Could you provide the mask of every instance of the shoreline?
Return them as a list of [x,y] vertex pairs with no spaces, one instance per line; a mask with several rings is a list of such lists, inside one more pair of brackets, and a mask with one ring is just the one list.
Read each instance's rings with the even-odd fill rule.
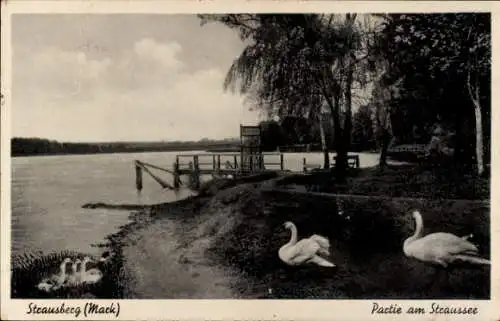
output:
[[[279,197],[262,193],[267,189],[282,183],[295,189],[294,182],[301,184],[302,174],[289,174],[247,182],[220,183],[219,188],[206,188],[210,193],[194,196],[174,202],[157,204],[132,214],[132,221],[107,238],[119,261],[121,277],[116,281],[123,286],[121,298],[193,298],[197,299],[250,298],[287,298],[289,294],[269,273],[260,271],[270,268],[261,265],[271,261],[272,268],[285,271],[273,257],[275,252],[263,253],[265,243],[277,241],[273,237],[266,239],[263,235],[271,235],[279,225],[272,223],[268,226],[264,222],[274,218],[268,216],[273,210],[268,207],[274,202],[296,213],[297,208],[311,207],[321,212],[326,208],[334,208],[336,202],[319,197],[306,198],[296,197],[291,203],[288,195]],[[458,214],[459,220],[479,222],[478,218],[471,218],[469,211],[486,214],[481,210],[484,199],[451,199],[443,203],[452,208],[451,212],[464,208],[465,214]],[[344,286],[339,293],[324,292],[313,294],[317,298],[370,298],[364,291],[353,291],[353,277],[350,273],[343,282]],[[485,254],[489,252],[489,235],[485,235],[489,221],[477,233]],[[387,230],[387,234],[397,238],[410,235],[411,225],[406,220],[403,230]],[[439,212],[444,200],[438,199],[425,201],[427,211]],[[379,225],[388,229],[393,224],[400,225],[402,221],[397,218],[381,218]],[[253,236],[253,240],[242,240],[249,232],[248,227],[262,232],[263,236]],[[477,282],[484,283],[489,270],[471,277]],[[386,293],[376,289],[377,297],[396,298],[392,292]],[[149,271],[147,267],[156,265],[168,267],[164,270]],[[251,224],[246,222],[245,216],[250,220],[256,215],[262,217]],[[419,289],[414,294],[414,298],[426,297]],[[457,228],[467,235],[467,223]],[[347,225],[339,220],[337,233]],[[362,278],[361,282],[376,288],[372,282]],[[309,219],[295,214],[298,222]],[[437,222],[430,220],[427,225],[436,227]],[[302,293],[299,297],[308,298],[312,294]],[[356,236],[350,235],[351,242],[357,243]],[[321,272],[314,272],[315,277],[324,277]],[[442,219],[447,220],[451,219],[447,213]],[[316,228],[326,224],[313,223]],[[394,201],[389,201],[387,206],[393,206]],[[381,243],[390,246],[393,241]],[[411,205],[412,200],[402,202]],[[230,258],[240,256],[236,261]],[[422,267],[424,274],[429,272]],[[364,231],[369,234],[375,231]],[[480,297],[487,294],[476,294]],[[378,195],[372,195],[375,200]]]

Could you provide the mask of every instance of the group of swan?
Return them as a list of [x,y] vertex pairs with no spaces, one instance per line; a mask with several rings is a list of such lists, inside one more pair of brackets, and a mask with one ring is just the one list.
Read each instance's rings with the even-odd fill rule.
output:
[[[476,245],[468,241],[471,235],[460,237],[450,233],[437,232],[422,237],[423,224],[423,220],[419,210],[412,213],[416,223],[416,228],[415,233],[404,241],[403,247],[403,251],[406,256],[423,262],[426,262],[446,268],[450,264],[460,261],[475,264],[489,265],[490,261],[483,258],[479,257],[479,251]],[[281,247],[278,253],[279,257],[284,263],[294,266],[306,264],[314,264],[325,267],[333,267],[336,265],[320,256],[329,256],[330,252],[329,249],[330,245],[327,238],[317,235],[297,241],[297,227],[291,222],[284,222],[284,228],[291,230],[291,238],[289,242]]]
[[[83,260],[77,259],[73,262],[70,258],[66,258],[61,262],[59,273],[51,276],[42,280],[37,286],[38,289],[45,292],[49,292],[57,290],[64,287],[72,287],[84,284],[93,284],[98,282],[102,278],[103,274],[99,269],[93,268],[87,270],[87,264],[93,261],[90,257],[86,256]],[[67,274],[66,269],[68,263],[72,263],[71,269],[71,273]],[[102,257],[100,261],[105,261]]]

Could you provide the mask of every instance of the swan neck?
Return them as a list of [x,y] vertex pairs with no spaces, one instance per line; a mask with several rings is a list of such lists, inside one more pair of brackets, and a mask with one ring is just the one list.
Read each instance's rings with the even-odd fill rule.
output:
[[295,225],[292,225],[291,228],[291,238],[289,244],[293,245],[294,244],[297,242],[297,233],[298,235],[297,229]]
[[412,238],[415,239],[417,239],[421,237],[423,228],[423,220],[421,215],[420,214],[416,214],[415,217],[416,227],[415,232]]
[[60,276],[63,277],[66,275],[66,263],[64,263],[60,265]]
[[86,270],[86,266],[88,262],[89,261],[83,261],[81,265],[81,275],[85,275]]

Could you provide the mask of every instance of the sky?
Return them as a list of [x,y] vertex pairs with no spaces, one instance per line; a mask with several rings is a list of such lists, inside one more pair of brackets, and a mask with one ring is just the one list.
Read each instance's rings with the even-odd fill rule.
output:
[[66,141],[158,141],[216,139],[239,136],[239,124],[253,125],[259,122],[259,115],[243,103],[243,97],[223,90],[223,80],[230,65],[243,49],[243,44],[236,33],[223,25],[211,23],[201,27],[199,19],[195,15],[109,14],[77,15],[73,14],[12,15],[12,135],[16,137],[38,137]]

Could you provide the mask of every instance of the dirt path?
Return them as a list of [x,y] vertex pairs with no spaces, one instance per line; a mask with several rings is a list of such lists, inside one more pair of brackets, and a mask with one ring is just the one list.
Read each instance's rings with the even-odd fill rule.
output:
[[[208,258],[206,251],[211,246],[218,233],[225,233],[223,229],[214,232],[213,222],[205,217],[195,217],[192,203],[184,206],[172,206],[168,209],[164,208],[155,215],[154,222],[127,234],[122,241],[123,271],[129,277],[124,294],[126,298],[149,299],[208,299],[239,298],[235,285],[241,282],[242,275],[235,270],[221,265]],[[225,222],[230,225],[230,221]]]

